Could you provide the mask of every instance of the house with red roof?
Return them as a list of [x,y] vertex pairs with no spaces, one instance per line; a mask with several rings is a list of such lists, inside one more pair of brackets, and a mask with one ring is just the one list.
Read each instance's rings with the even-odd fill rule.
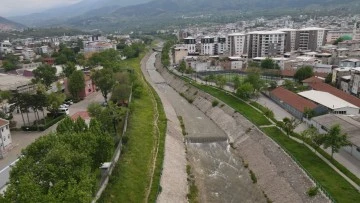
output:
[[306,116],[304,114],[307,109],[312,110],[318,115],[324,114],[328,112],[327,108],[321,105],[315,103],[305,98],[282,87],[278,87],[270,92],[270,98],[276,103],[295,117],[299,119],[301,119]]

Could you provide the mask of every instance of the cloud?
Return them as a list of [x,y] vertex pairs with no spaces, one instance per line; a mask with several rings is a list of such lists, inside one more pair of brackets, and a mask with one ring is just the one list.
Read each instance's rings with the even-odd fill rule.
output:
[[41,11],[46,9],[55,7],[68,5],[76,3],[82,0],[1,0],[0,12],[0,16],[10,16],[23,15]]

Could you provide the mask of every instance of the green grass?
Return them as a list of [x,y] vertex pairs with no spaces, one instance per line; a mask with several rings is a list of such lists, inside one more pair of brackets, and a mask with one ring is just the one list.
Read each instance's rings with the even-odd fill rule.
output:
[[280,145],[302,165],[331,195],[337,202],[346,203],[358,202],[360,198],[360,193],[342,177],[330,167],[322,160],[309,149],[305,146],[292,140],[282,133],[279,129],[275,127],[265,128],[264,127],[263,131]]
[[[146,86],[148,85],[146,82],[141,80],[140,60],[143,56],[138,57],[140,58],[125,60],[124,63],[128,66],[134,67],[137,75],[137,80],[141,81],[144,90],[139,99],[134,99],[130,105],[131,113],[130,113],[128,129],[126,134],[127,142],[124,146],[121,156],[110,178],[109,184],[103,194],[99,202],[144,202],[146,198],[146,191],[150,183],[151,171],[153,160],[152,154],[153,148],[156,143],[154,132],[154,127],[153,123],[155,112],[152,97]],[[162,105],[158,97],[156,97],[159,113],[159,120],[158,125],[161,133],[159,149],[154,176],[149,199],[150,202],[155,202],[159,188],[160,177],[163,161],[166,124],[166,119]]]
[[247,118],[256,125],[258,126],[265,125],[271,125],[271,122],[261,113],[256,110],[246,103],[238,99],[232,95],[223,91],[220,90],[213,87],[208,86],[204,85],[194,84],[195,86],[204,91],[217,98],[231,107],[235,110],[240,113]]

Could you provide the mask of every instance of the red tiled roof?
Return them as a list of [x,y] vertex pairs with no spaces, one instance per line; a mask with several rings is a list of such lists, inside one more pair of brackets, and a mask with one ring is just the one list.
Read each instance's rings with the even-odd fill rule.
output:
[[317,105],[313,102],[302,97],[282,87],[279,87],[275,89],[269,94],[271,94],[279,99],[285,103],[293,107],[299,111],[303,113],[305,109],[306,108],[313,109],[317,107]]
[[314,76],[309,78],[308,78],[302,81],[302,83],[315,83],[316,82],[321,83],[325,82],[323,80],[318,78],[319,77]]
[[358,107],[360,107],[360,99],[356,97],[346,93],[328,84],[324,83],[321,83],[315,82],[313,83],[309,83],[309,85],[312,89],[320,91],[327,92],[348,102]]
[[285,70],[281,70],[281,76],[292,77],[295,75],[296,71],[295,69],[283,69]]
[[86,111],[80,111],[76,113],[72,116],[71,115],[71,119],[75,121],[76,120],[80,117],[84,120],[86,120],[90,119],[90,116],[88,112]]
[[2,119],[0,117],[0,126],[3,126],[9,124],[9,121],[8,120]]

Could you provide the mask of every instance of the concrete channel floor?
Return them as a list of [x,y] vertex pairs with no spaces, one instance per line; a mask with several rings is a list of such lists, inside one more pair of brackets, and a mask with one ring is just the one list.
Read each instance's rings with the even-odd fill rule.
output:
[[[229,149],[229,145],[225,142],[215,142],[211,143],[187,143],[187,158],[194,172],[197,186],[199,190],[199,196],[200,202],[266,202],[261,190],[254,184],[250,181],[249,173],[244,167],[240,159],[232,154]],[[166,98],[169,103],[175,110],[178,116],[182,116],[188,136],[195,137],[226,137],[225,133],[211,120],[203,113],[178,94],[177,92],[167,85],[161,75],[156,71],[154,66],[155,60],[155,54],[152,54],[147,64],[147,70],[152,81],[157,84],[156,87],[162,96]],[[174,182],[173,184],[179,184]]]

